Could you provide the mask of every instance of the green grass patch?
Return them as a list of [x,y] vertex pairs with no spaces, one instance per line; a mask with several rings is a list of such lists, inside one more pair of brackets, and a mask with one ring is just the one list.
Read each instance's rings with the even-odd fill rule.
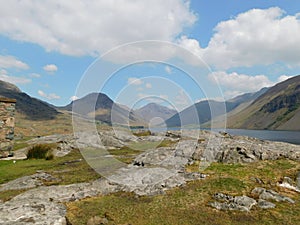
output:
[[4,201],[2,202],[8,201],[14,197],[26,191],[26,189],[21,189],[23,190],[9,190],[1,192],[0,193],[0,200]]
[[16,142],[14,145],[13,151],[14,149],[14,151],[17,150],[28,147],[28,144],[25,142]]
[[[57,179],[54,183],[49,183],[46,185],[59,184],[70,184],[75,183],[86,182],[97,179],[101,176],[95,172],[86,162],[78,150],[74,150],[66,156],[60,158],[58,157],[51,160],[40,159],[24,160],[17,160],[15,164],[11,161],[0,161],[0,184],[10,181],[23,176],[35,174],[37,170],[42,170],[53,175]],[[82,159],[81,161],[77,161],[78,159]]]

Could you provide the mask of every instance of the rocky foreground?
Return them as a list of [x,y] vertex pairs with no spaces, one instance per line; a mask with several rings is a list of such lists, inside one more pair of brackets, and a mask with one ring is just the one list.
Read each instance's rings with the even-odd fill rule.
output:
[[[56,156],[61,157],[78,147],[83,152],[87,149],[99,152],[98,156],[100,161],[113,158],[108,152],[102,150],[123,148],[131,143],[146,142],[159,142],[166,140],[173,144],[167,147],[156,147],[146,151],[136,157],[131,164],[114,167],[109,173],[105,173],[103,178],[92,182],[67,185],[44,186],[43,181],[51,181],[52,176],[42,171],[38,171],[33,175],[20,178],[0,186],[0,191],[24,189],[30,189],[8,201],[0,203],[0,224],[67,224],[66,217],[66,209],[63,203],[74,201],[89,197],[107,194],[120,191],[133,192],[137,195],[152,195],[163,194],[166,190],[183,185],[192,180],[205,179],[206,175],[202,171],[212,162],[233,163],[249,163],[264,160],[275,160],[284,158],[300,162],[300,146],[285,143],[262,141],[254,138],[233,136],[223,133],[213,133],[206,131],[195,131],[159,133],[146,136],[136,136],[126,131],[112,132],[108,131],[97,134],[85,133],[79,133],[75,135],[56,135],[38,138],[28,141],[31,145],[39,143],[57,143]],[[252,194],[257,196],[256,199],[245,196],[231,196],[217,192],[213,197],[216,200],[209,205],[220,210],[236,210],[249,211],[255,204],[264,209],[275,207],[275,205],[267,200],[286,201],[293,205],[293,200],[274,191],[258,187],[254,189]],[[300,186],[300,174],[297,181],[285,181],[281,185],[299,192]],[[190,173],[185,170],[186,166],[199,162],[199,172]]]

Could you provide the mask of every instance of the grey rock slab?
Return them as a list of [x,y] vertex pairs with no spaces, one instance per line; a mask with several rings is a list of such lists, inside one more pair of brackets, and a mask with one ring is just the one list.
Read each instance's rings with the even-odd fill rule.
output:
[[193,154],[194,154],[198,144],[197,141],[198,140],[182,140],[184,141],[179,141],[177,145],[176,144],[175,156],[177,156],[189,159],[192,158]]
[[67,185],[42,187],[35,188],[23,193],[4,203],[0,203],[0,224],[8,224],[6,225],[15,224],[34,224],[65,225],[66,221],[65,217],[66,209],[62,203],[64,202],[75,201],[84,198],[98,195],[99,194],[106,194],[120,190],[120,189],[116,184],[112,184],[106,180],[102,179],[89,183],[84,183]]
[[176,170],[172,170],[164,168],[154,168],[133,167],[123,168],[118,171],[115,175],[108,177],[108,180],[122,186],[122,191],[133,192],[139,195],[151,195],[155,194],[162,193],[166,190],[171,189],[171,188],[185,184],[185,180],[183,176],[179,174]]
[[0,224],[8,224],[6,225],[21,224],[52,224],[61,225],[66,224],[65,213],[66,215],[66,209],[63,204],[59,204],[52,202],[39,199],[25,199],[21,200],[12,200],[1,205],[0,206]]
[[39,173],[38,173],[28,176],[21,177],[7,183],[0,185],[0,191],[15,190],[28,189],[37,187],[43,185],[43,181],[49,181],[54,179],[51,175],[43,172]]

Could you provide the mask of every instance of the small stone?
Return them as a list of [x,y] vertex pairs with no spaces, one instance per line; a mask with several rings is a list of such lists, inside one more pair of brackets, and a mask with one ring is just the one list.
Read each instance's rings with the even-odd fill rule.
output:
[[261,199],[259,199],[258,202],[258,206],[263,209],[268,209],[275,208],[276,206],[275,204],[265,200]]
[[300,189],[300,170],[297,174],[296,179],[297,188]]
[[109,222],[107,218],[103,218],[98,216],[93,216],[95,217],[90,218],[87,223],[87,225],[104,225],[109,223],[107,222]]

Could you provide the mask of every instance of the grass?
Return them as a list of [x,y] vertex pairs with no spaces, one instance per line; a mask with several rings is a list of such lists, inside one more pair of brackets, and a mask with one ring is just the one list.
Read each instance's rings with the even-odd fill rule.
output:
[[[192,182],[181,188],[175,188],[169,191],[164,195],[160,195],[152,197],[137,197],[131,193],[118,193],[86,199],[81,201],[67,203],[68,212],[67,216],[70,222],[77,225],[86,224],[87,220],[93,216],[105,217],[109,220],[109,224],[173,224],[245,224],[299,224],[300,195],[290,191],[286,191],[274,185],[274,182],[285,176],[294,177],[297,172],[300,168],[300,163],[287,160],[279,160],[275,161],[263,161],[244,165],[238,164],[230,164],[212,163],[204,172],[210,175],[206,179]],[[208,204],[212,199],[212,195],[217,192],[221,192],[236,195],[241,195],[246,194],[249,196],[252,188],[262,186],[269,189],[272,189],[292,198],[297,202],[293,206],[288,203],[276,203],[276,209],[263,210],[256,207],[250,213],[233,211],[231,212],[218,211],[208,206]],[[265,181],[265,185],[261,185],[254,182],[250,177],[257,177]],[[196,167],[189,167],[189,170],[197,170]]]
[[[85,160],[77,161],[77,160],[82,158],[82,156],[78,150],[74,150],[69,154],[61,158],[55,158],[52,160],[39,159],[25,160],[17,160],[15,164],[11,161],[0,161],[0,184],[10,181],[23,176],[35,174],[37,170],[42,170],[50,174],[57,179],[54,180],[56,181],[45,183],[47,185],[60,185],[76,183],[91,181],[101,177],[100,175],[93,170],[86,162]],[[0,199],[5,201],[8,197],[6,196],[13,196],[18,194],[18,191],[12,191],[10,192],[0,192]]]

